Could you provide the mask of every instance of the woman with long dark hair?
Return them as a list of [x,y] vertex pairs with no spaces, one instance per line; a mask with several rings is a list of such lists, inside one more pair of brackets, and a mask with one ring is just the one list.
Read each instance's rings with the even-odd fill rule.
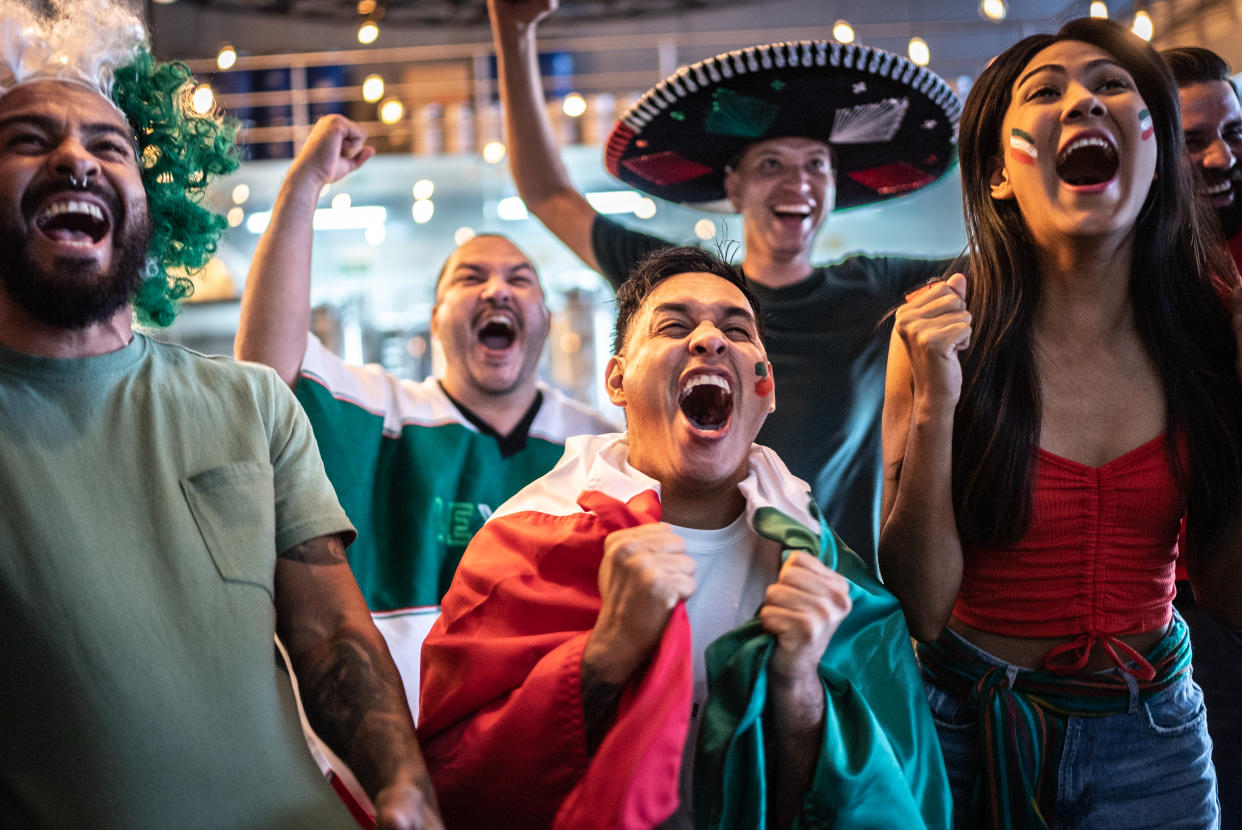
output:
[[961,120],[959,146],[969,247],[965,272],[916,292],[898,311],[890,352],[884,416],[885,495],[880,560],[884,580],[902,602],[918,651],[953,786],[958,824],[974,826],[1213,827],[1219,820],[1200,692],[1190,679],[1187,629],[1171,608],[1179,532],[1184,518],[1183,553],[1199,602],[1229,626],[1242,626],[1242,535],[1242,388],[1238,370],[1237,272],[1200,212],[1181,136],[1176,86],[1157,52],[1113,22],[1084,19],[1068,23],[1056,34],[1027,37],[994,60],[971,88]]

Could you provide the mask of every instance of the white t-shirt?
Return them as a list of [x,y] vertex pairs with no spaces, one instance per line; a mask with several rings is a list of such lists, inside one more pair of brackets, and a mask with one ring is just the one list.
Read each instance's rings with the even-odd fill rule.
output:
[[749,526],[744,512],[727,527],[713,530],[695,529],[673,526],[673,531],[686,541],[686,551],[696,562],[696,589],[686,603],[692,638],[693,668],[692,709],[683,757],[680,787],[681,802],[677,811],[662,828],[693,828],[691,802],[694,754],[701,713],[707,697],[705,651],[711,642],[754,616],[762,605],[766,588],[777,579],[780,561],[769,546],[769,556],[761,556],[760,539]]

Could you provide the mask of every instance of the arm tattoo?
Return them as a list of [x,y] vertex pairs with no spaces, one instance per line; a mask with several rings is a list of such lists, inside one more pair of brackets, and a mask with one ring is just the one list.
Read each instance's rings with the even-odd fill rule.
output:
[[584,724],[587,740],[588,753],[593,754],[605,736],[612,721],[617,699],[625,684],[609,683],[598,678],[589,663],[582,662],[580,676]]
[[402,729],[408,718],[402,686],[395,671],[386,670],[388,663],[372,641],[359,633],[343,630],[329,643],[304,659],[301,679],[303,703],[310,724],[329,747],[348,763],[368,792],[376,792],[372,787],[383,776],[382,770],[403,752]]
[[311,565],[336,565],[348,563],[343,544],[339,535],[327,535],[313,538],[280,553],[280,557],[295,562]]

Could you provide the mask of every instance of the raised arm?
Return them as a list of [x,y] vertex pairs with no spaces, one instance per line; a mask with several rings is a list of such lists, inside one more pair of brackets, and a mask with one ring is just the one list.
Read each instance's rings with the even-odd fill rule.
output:
[[882,526],[878,549],[880,568],[885,584],[900,601],[912,634],[922,641],[936,640],[947,623],[961,583],[963,558],[951,494],[953,422],[962,381],[958,352],[970,344],[970,316],[964,304],[965,278],[960,274],[917,291],[898,309],[890,347],[882,425],[884,474],[882,500]]
[[327,745],[347,762],[376,807],[378,827],[396,830],[442,830],[430,779],[419,750],[402,683],[384,641],[373,622],[348,565],[339,536],[319,536],[282,553],[277,561],[276,580],[277,631],[288,652],[298,680],[307,720]]
[[572,184],[562,160],[547,114],[537,59],[536,29],[539,22],[556,10],[559,0],[488,0],[493,36],[498,59],[500,95],[504,112],[511,172],[519,194],[530,211],[555,235],[580,257],[589,268],[600,270],[590,241],[592,226],[597,214],[584,197]]
[[295,387],[305,349],[310,313],[310,277],[314,211],[321,189],[356,169],[374,154],[374,149],[364,144],[365,134],[356,124],[337,114],[319,119],[288,171],[272,211],[271,220],[256,248],[242,298],[240,326],[235,341],[235,357],[272,366],[287,385]]

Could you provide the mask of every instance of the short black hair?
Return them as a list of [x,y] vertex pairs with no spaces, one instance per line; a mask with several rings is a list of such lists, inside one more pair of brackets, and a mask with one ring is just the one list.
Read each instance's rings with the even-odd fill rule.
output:
[[1231,70],[1229,64],[1215,52],[1205,48],[1193,46],[1170,48],[1160,53],[1171,69],[1178,87],[1183,87],[1198,83],[1207,83],[1217,81],[1228,83],[1237,96],[1238,90],[1231,78]]
[[738,288],[749,304],[754,315],[759,341],[763,342],[764,334],[762,311],[740,268],[701,248],[688,246],[657,249],[640,261],[631,274],[618,288],[616,294],[616,320],[612,353],[619,354],[623,349],[630,326],[645,300],[660,283],[672,277],[689,273],[707,273],[720,277]]

